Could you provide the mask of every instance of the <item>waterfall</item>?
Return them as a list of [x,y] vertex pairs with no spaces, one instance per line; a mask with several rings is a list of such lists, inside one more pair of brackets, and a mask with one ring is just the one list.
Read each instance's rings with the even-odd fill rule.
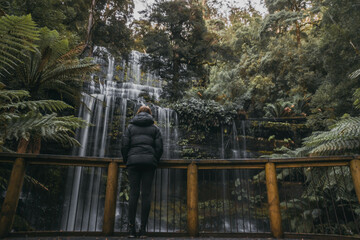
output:
[[[240,158],[240,151],[241,151],[239,146],[238,139],[238,134],[236,126],[235,121],[233,121],[232,126],[232,157],[233,159],[237,159]],[[243,148],[244,151],[246,151],[246,148]]]
[[243,140],[243,147],[242,145],[243,153],[243,158],[247,158],[248,156],[247,152],[246,149],[247,151],[246,138],[246,121],[244,120],[241,121],[241,125]]
[[[80,156],[113,157],[121,157],[120,147],[122,134],[125,130],[128,120],[133,117],[138,107],[146,103],[146,96],[155,101],[160,98],[162,84],[153,74],[141,72],[140,63],[141,53],[134,51],[130,54],[129,61],[118,61],[104,48],[95,48],[95,61],[101,65],[101,72],[93,75],[90,82],[84,86],[84,92],[82,98],[83,103],[80,108],[78,116],[93,124],[78,131],[77,138],[81,144],[80,148],[74,149],[73,154]],[[61,224],[61,231],[100,231],[102,227],[105,185],[106,169],[100,168],[73,167],[68,170]],[[164,142],[164,158],[177,158],[177,150],[175,146],[179,136],[177,128],[178,122],[176,112],[170,109],[157,106],[153,104],[151,106],[155,120],[162,133]],[[127,208],[118,200],[116,218],[127,215]],[[119,181],[123,180],[123,173],[120,169]]]
[[[214,198],[218,201],[222,202],[223,214],[218,220],[222,230],[220,231],[229,232],[237,232],[240,228],[242,232],[251,232],[258,231],[258,223],[249,216],[244,216],[234,219],[231,217],[232,205],[230,204],[236,204],[230,200],[234,197],[229,194],[228,189],[232,188],[235,182],[241,185],[240,195],[246,197],[240,200],[242,206],[248,206],[252,203],[249,197],[254,190],[250,186],[251,176],[253,173],[249,170],[236,169],[232,170],[218,170],[214,172],[214,184],[219,184],[220,189],[216,190],[219,192],[219,196],[210,196],[210,199]],[[221,126],[218,141],[219,150],[218,157],[221,159],[235,159],[248,158],[246,138],[247,121],[243,119],[238,126],[234,120],[230,126]],[[205,228],[210,226],[205,225]],[[206,230],[211,231],[211,228]],[[243,209],[242,212],[246,212]],[[203,174],[206,175],[205,171]]]
[[[80,107],[78,116],[93,124],[77,132],[77,138],[81,144],[80,148],[74,149],[73,155],[84,156],[109,157],[121,157],[121,137],[129,121],[135,115],[137,108],[143,104],[151,105],[155,121],[162,133],[164,146],[163,158],[170,159],[179,159],[177,141],[181,137],[178,128],[178,118],[176,112],[168,108],[163,108],[148,102],[156,102],[160,99],[162,83],[153,74],[141,72],[140,65],[141,52],[132,51],[128,62],[116,60],[105,48],[97,48],[95,52],[96,60],[101,66],[101,71],[91,76],[91,81],[84,86],[84,92],[82,98],[83,105]],[[106,176],[106,168],[84,167],[73,167],[68,170],[60,230],[65,231],[101,231],[102,227]],[[180,184],[186,182],[186,171],[178,169],[158,169],[154,179],[153,203],[148,226],[149,230],[157,232],[169,231],[180,232],[184,229],[180,220],[175,220],[172,216],[177,211],[185,211],[182,206],[186,200],[186,188]],[[238,127],[234,121],[231,126],[221,126],[217,147],[219,159],[230,159],[247,158],[246,143],[246,122],[242,121]],[[221,220],[225,232],[235,231],[233,215],[231,215],[231,203],[228,190],[235,179],[239,179],[245,183],[250,177],[248,173],[242,170],[221,170],[214,173],[214,181],[219,188],[219,196],[223,202],[224,215]],[[118,195],[116,206],[115,225],[115,231],[125,231],[128,205],[126,200]],[[246,218],[238,218],[236,223],[245,231],[256,229],[256,225]],[[125,187],[126,173],[120,169],[118,181],[118,193],[123,192]],[[164,220],[164,216],[172,220]]]

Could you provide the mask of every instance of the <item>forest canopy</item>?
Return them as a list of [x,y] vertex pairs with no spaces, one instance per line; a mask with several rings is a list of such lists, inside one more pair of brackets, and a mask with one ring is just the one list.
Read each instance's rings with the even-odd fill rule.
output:
[[[280,186],[281,213],[290,230],[298,233],[359,235],[360,208],[349,169],[358,167],[360,143],[360,0],[259,0],[266,11],[258,12],[255,1],[211,0],[110,0],[0,0],[0,152],[39,154],[75,155],[73,163],[88,166],[100,166],[109,163],[108,176],[105,168],[83,167],[37,166],[46,162],[32,161],[33,165],[25,166],[25,158],[15,159],[23,167],[14,167],[14,172],[22,170],[30,190],[20,197],[17,214],[29,210],[31,222],[20,216],[14,223],[14,231],[53,230],[55,225],[66,224],[60,228],[63,233],[80,230],[84,233],[98,231],[112,213],[103,215],[102,201],[117,203],[116,228],[122,227],[124,208],[128,205],[129,191],[127,172],[119,167],[123,133],[140,106],[145,104],[151,107],[155,122],[164,138],[164,153],[161,159],[195,159],[188,169],[189,177],[197,181],[186,183],[185,171],[173,168],[178,162],[162,165],[156,178],[158,188],[154,195],[154,232],[158,232],[155,223],[155,211],[160,212],[159,231],[164,231],[163,222],[181,234],[187,231],[185,214],[181,213],[186,203],[186,193],[178,186],[198,185],[196,161],[207,159],[205,168],[212,171],[199,171],[199,196],[204,189],[209,198],[195,197],[199,202],[201,224],[215,232],[224,226],[224,233],[237,233],[225,227],[232,221],[245,232],[254,225],[256,234],[262,233],[256,224],[269,225],[267,210],[278,201],[266,202],[266,191],[261,191],[269,172],[275,178],[268,178],[268,186]],[[4,166],[0,167],[0,191],[6,189],[11,171],[6,158]],[[168,200],[174,200],[174,214],[162,214],[161,204],[169,209]],[[258,164],[251,166],[251,161],[258,157],[273,158],[286,158],[279,161],[253,161]],[[248,212],[248,222],[238,218],[236,207]],[[219,169],[230,165],[217,164],[217,160],[232,159],[231,165],[234,169]],[[134,13],[138,1],[146,6],[139,16]],[[118,190],[119,195],[105,192],[105,180],[111,188]],[[307,161],[307,156],[325,156],[318,162]],[[351,159],[350,167],[335,159]],[[231,201],[225,200],[225,194],[234,197]],[[33,186],[39,187],[41,191],[32,192]],[[46,207],[49,202],[61,207]],[[344,158],[330,155],[352,155]],[[181,216],[176,224],[175,213]],[[277,168],[273,162],[284,164]],[[210,210],[210,214],[205,214],[205,207]],[[226,218],[225,207],[230,211]],[[67,155],[58,159],[70,159]],[[0,194],[1,202],[6,194]],[[270,227],[263,231],[268,235]],[[109,161],[98,162],[108,157]],[[45,228],[37,224],[47,224]]]
[[[133,49],[147,54],[142,59],[144,71],[153,71],[166,83],[163,87],[162,104],[175,107],[183,116],[201,112],[202,105],[214,104],[237,113],[246,118],[277,118],[296,117],[306,119],[308,127],[313,131],[327,131],[344,116],[358,117],[359,113],[359,42],[360,6],[356,0],[343,1],[337,0],[299,0],[291,1],[265,0],[266,13],[257,12],[250,0],[245,8],[229,3],[226,9],[218,7],[222,4],[216,0],[199,1],[179,0],[170,1],[158,0],[147,6],[138,20],[133,17],[135,4],[132,0],[53,1],[43,0],[31,1],[0,0],[1,16],[29,16],[36,25],[40,40],[31,40],[39,49],[26,53],[32,58],[41,60],[53,61],[67,51],[76,52],[73,64],[88,66],[84,59],[91,57],[94,46],[102,46],[125,59]],[[13,64],[17,71],[13,72],[2,81],[8,89],[29,91],[34,99],[61,99],[75,107],[80,91],[79,84],[69,85],[60,91],[59,85],[24,85],[26,79],[33,78],[33,84],[36,82],[34,76],[26,76],[21,72],[22,64],[27,64],[26,60]],[[54,41],[58,46],[46,46],[46,41]],[[193,103],[191,108],[184,108],[183,103]],[[49,52],[50,47],[59,52]],[[183,119],[197,119],[190,116]],[[219,118],[221,122],[229,121]]]

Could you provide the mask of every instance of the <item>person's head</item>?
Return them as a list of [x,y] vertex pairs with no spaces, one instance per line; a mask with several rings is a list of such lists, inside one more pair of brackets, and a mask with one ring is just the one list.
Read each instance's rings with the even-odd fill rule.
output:
[[137,114],[139,114],[141,112],[145,112],[150,114],[151,116],[152,114],[150,107],[143,105],[145,106],[142,106],[138,109]]

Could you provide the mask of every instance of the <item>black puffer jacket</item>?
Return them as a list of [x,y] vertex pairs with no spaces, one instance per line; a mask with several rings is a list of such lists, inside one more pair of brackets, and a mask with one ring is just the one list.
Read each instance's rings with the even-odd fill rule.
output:
[[152,165],[156,167],[162,155],[163,151],[163,145],[161,133],[158,127],[154,125],[154,121],[152,116],[145,112],[140,112],[131,120],[129,125],[124,134],[122,140],[122,146],[121,150],[123,159],[127,166],[134,165]]

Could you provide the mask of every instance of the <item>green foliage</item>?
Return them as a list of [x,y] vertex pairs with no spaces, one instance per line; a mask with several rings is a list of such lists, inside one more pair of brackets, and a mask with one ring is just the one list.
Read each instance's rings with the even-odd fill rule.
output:
[[120,189],[119,197],[123,199],[123,201],[127,201],[129,200],[130,192],[130,186],[128,178],[128,171],[123,171],[122,174],[123,174],[121,180],[123,182],[119,185],[123,187]]
[[[0,8],[8,14],[20,16],[22,15],[31,14],[35,22],[41,27],[46,27],[52,30],[55,30],[68,39],[70,44],[71,48],[85,42],[90,28],[90,45],[103,46],[110,48],[111,51],[126,55],[132,47],[131,35],[131,31],[128,20],[131,19],[134,5],[132,0],[96,0],[92,9],[92,1],[82,0],[64,0],[60,1],[56,0],[0,0]],[[89,20],[91,13],[93,21],[89,27]]]
[[359,154],[360,140],[360,117],[346,117],[338,122],[328,131],[319,132],[315,132],[310,136],[304,139],[304,145],[312,149],[308,154],[315,155],[328,155],[351,154]]
[[147,56],[142,60],[146,68],[157,73],[162,79],[166,80],[167,84],[164,88],[164,92],[169,99],[176,100],[183,96],[185,90],[191,86],[193,81],[195,85],[205,86],[207,79],[207,72],[204,66],[210,62],[210,53],[213,39],[211,34],[209,34],[202,16],[202,8],[194,2],[185,0],[177,1],[166,1],[162,0],[156,2],[148,11],[146,20],[149,24],[142,24],[146,29],[143,38],[143,43],[146,49]]
[[310,136],[303,139],[303,146],[294,150],[284,147],[274,150],[279,153],[269,156],[273,158],[290,157],[302,157],[310,155],[317,156],[340,155],[355,154],[359,154],[360,140],[360,117],[351,117],[345,116],[345,117],[329,128],[331,129],[327,131],[319,131],[313,132]]
[[18,17],[14,16],[6,16],[8,15],[0,17],[0,76],[5,73],[9,73],[9,69],[13,69],[18,63],[22,62],[22,59],[25,54],[25,50],[34,51],[36,46],[34,42],[36,40],[39,38],[39,32],[35,24],[32,20],[30,15]]
[[288,117],[291,116],[291,103],[289,102],[279,101],[274,104],[270,103],[266,104],[265,111],[265,117],[274,118]]
[[[354,93],[353,96],[354,104],[353,102],[354,107],[358,110],[360,109],[360,88],[357,88]],[[357,70],[350,74],[349,78],[351,79],[355,79],[359,77],[357,76],[360,76],[360,69]]]
[[84,80],[84,75],[95,70],[96,66],[90,59],[78,59],[77,56],[83,51],[81,46],[69,50],[68,41],[60,36],[58,32],[43,28],[40,31],[40,38],[37,42],[39,49],[32,52],[28,52],[23,60],[23,64],[19,65],[5,81],[6,85],[12,89],[24,89],[30,92],[31,96],[36,99],[50,99],[52,98],[64,100],[72,104],[79,101],[82,84]]
[[[317,167],[313,168],[305,168],[300,171],[295,169],[287,169],[288,174],[281,178],[279,183],[284,185],[293,183],[295,187],[297,183],[290,179],[298,179],[305,178],[302,189],[295,197],[281,203],[280,205],[283,210],[282,215],[285,220],[289,221],[290,225],[291,231],[301,232],[322,233],[333,233],[349,235],[353,235],[356,230],[356,223],[353,222],[354,214],[358,215],[359,205],[355,193],[350,171],[348,167],[328,167],[322,168]],[[342,210],[342,214],[338,214],[340,206]]]
[[353,104],[355,108],[359,110],[360,108],[360,88],[357,88],[359,89],[355,89],[357,90],[355,91],[353,97],[354,95],[354,102]]
[[[36,138],[51,139],[66,145],[74,146],[79,144],[73,137],[75,128],[84,127],[88,124],[84,120],[71,116],[58,117],[54,112],[72,108],[71,106],[62,101],[56,100],[29,100],[34,94],[38,94],[42,91],[56,90],[61,85],[60,91],[65,90],[72,91],[70,82],[75,80],[79,73],[90,70],[95,64],[90,63],[74,65],[78,60],[74,57],[78,51],[64,52],[66,50],[67,42],[61,39],[56,31],[50,31],[46,28],[39,31],[35,28],[35,25],[30,16],[22,17],[11,17],[5,16],[0,18],[4,25],[1,25],[1,30],[8,28],[7,32],[2,32],[3,38],[9,42],[1,46],[1,50],[4,54],[4,60],[0,67],[7,72],[7,76],[1,75],[0,80],[5,82],[9,82],[13,84],[13,90],[5,89],[6,85],[0,81],[0,144],[2,148],[6,140],[14,140]],[[38,43],[40,50],[35,47],[34,41],[41,39]],[[39,99],[44,98],[44,96],[34,95]],[[10,64],[3,64],[9,61],[5,58],[10,59]],[[16,85],[22,82],[22,86]],[[18,70],[14,72],[14,67]],[[24,70],[22,75],[20,70]]]
[[299,95],[294,95],[290,101],[285,101],[282,99],[278,99],[274,104],[272,103],[267,103],[265,108],[264,109],[265,113],[265,117],[273,118],[294,117],[300,117],[298,116],[306,117],[309,112],[309,104],[310,98],[308,94],[307,96],[303,97]]
[[235,117],[236,116],[236,112],[233,107],[229,105],[227,106],[222,105],[212,100],[205,100],[193,98],[189,98],[175,103],[172,107],[179,115],[180,123],[185,125],[190,129],[201,129],[205,131],[210,131],[210,129],[214,127],[218,127],[222,125],[230,125]]
[[86,126],[86,122],[78,118],[71,116],[58,117],[55,113],[49,114],[44,114],[44,112],[49,112],[60,111],[72,107],[61,101],[51,100],[28,101],[27,98],[31,96],[27,91],[19,90],[8,90],[0,89],[0,142],[4,143],[6,139],[9,140],[14,139],[19,140],[20,138],[29,139],[30,136],[39,136],[44,139],[49,140],[54,140],[63,144],[64,145],[77,146],[80,144],[70,135],[73,135],[76,128],[82,127]]
[[[358,57],[359,51],[357,44],[360,40],[356,30],[359,26],[359,9],[354,7],[355,1],[349,1],[344,4],[340,1],[290,1],[266,0],[265,4],[270,12],[263,19],[255,14],[251,16],[251,8],[241,10],[236,18],[232,18],[231,22],[227,27],[211,28],[221,41],[219,43],[223,49],[230,49],[231,54],[227,52],[228,58],[222,58],[217,55],[217,64],[210,69],[210,82],[207,88],[203,92],[203,96],[221,102],[234,103],[251,117],[263,117],[265,114],[270,117],[289,116],[303,116],[308,118],[308,125],[315,130],[327,130],[334,121],[345,113],[356,114],[352,107],[352,91],[360,87],[360,83],[352,79],[348,80],[349,72],[354,72],[350,76],[355,79],[359,72],[353,70],[358,68]],[[282,110],[287,107],[293,106],[290,113]],[[210,19],[208,24],[215,23],[217,19]],[[283,102],[290,102],[290,106]]]
[[103,46],[107,48],[112,52],[119,54],[125,57],[129,54],[133,46],[132,34],[132,30],[129,26],[129,20],[132,16],[134,5],[134,0],[114,0],[110,1],[106,0],[98,0],[96,4],[95,11],[95,20],[94,25],[92,31],[92,44],[96,46]]

